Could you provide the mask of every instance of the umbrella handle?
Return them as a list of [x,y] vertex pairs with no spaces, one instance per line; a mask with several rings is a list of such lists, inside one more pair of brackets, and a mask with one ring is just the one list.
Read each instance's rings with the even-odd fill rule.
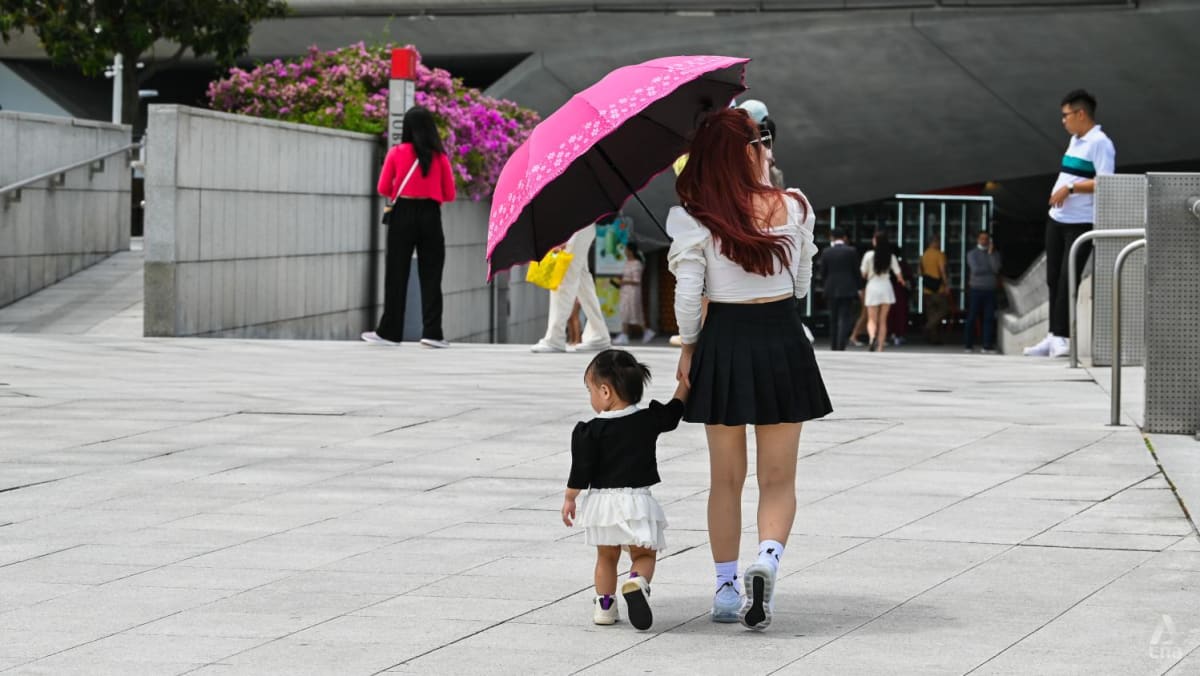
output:
[[605,150],[598,143],[594,148],[602,158],[621,181],[625,187],[642,207],[647,214],[666,239],[668,242],[673,241],[663,226],[651,210],[645,205],[640,196],[627,179],[618,169]]

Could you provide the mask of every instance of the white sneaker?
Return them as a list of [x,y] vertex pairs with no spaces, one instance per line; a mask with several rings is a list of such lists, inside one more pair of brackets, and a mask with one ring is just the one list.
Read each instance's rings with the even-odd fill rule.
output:
[[1042,341],[1035,345],[1024,349],[1022,353],[1026,356],[1033,356],[1044,357],[1050,355],[1051,347],[1054,337],[1052,334],[1048,334]]
[[367,332],[363,332],[360,336],[361,340],[372,343],[391,345],[400,345],[401,343],[397,341],[392,341],[381,337],[374,331]]
[[742,596],[735,587],[733,582],[725,582],[714,594],[711,617],[714,623],[735,623],[739,621],[739,612],[743,602]]
[[593,622],[598,625],[614,625],[619,619],[619,613],[617,600],[615,596],[609,598],[610,605],[608,609],[604,609],[602,605],[603,596],[596,596],[594,599]]
[[419,342],[426,347],[442,349],[450,347],[450,343],[443,339],[434,339],[422,338]]
[[540,341],[532,346],[529,350],[533,353],[563,353],[567,352],[567,347],[563,346],[561,347],[549,344],[543,341]]
[[1068,339],[1055,336],[1051,344],[1049,351],[1049,356],[1052,358],[1056,358],[1067,357],[1070,352],[1070,343]]
[[673,335],[669,340],[669,345],[676,347],[682,347],[682,339],[680,335]]
[[612,345],[629,345],[629,338],[626,334],[622,333],[615,337],[612,341]]
[[643,344],[647,344],[651,342],[657,334],[653,330],[646,328],[643,333],[642,342]]
[[570,352],[599,352],[611,348],[614,342],[610,339],[599,342],[582,343],[568,350]]
[[744,576],[745,594],[743,604],[739,614],[739,618],[744,627],[755,630],[764,630],[771,624],[773,612],[773,593],[776,580],[776,570],[764,563],[757,562],[747,568]]
[[650,590],[649,586],[645,579],[640,577],[632,577],[622,584],[620,591],[626,602],[630,623],[639,630],[645,630],[651,628],[653,621],[653,616],[648,601]]

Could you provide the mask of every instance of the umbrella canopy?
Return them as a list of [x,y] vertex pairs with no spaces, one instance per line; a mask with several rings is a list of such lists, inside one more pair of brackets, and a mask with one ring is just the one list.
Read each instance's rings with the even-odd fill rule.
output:
[[724,107],[744,90],[745,58],[721,56],[682,56],[662,58],[614,70],[590,88],[580,92],[536,127],[527,141],[513,153],[502,171],[493,198],[489,222],[488,246],[489,274],[542,257],[548,250],[565,242],[576,231],[621,208],[631,195],[665,169],[682,153],[703,113]]

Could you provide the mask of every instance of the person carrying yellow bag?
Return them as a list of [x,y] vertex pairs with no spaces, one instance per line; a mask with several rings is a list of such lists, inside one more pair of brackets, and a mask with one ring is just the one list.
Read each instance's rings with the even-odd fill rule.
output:
[[575,233],[560,250],[559,260],[554,266],[556,271],[564,254],[570,256],[569,262],[557,288],[551,291],[547,333],[543,338],[531,347],[533,353],[559,353],[567,351],[566,326],[578,297],[586,321],[581,343],[576,349],[580,351],[597,351],[608,349],[612,344],[595,286],[594,279],[588,268],[588,251],[595,239],[596,229],[594,223]]

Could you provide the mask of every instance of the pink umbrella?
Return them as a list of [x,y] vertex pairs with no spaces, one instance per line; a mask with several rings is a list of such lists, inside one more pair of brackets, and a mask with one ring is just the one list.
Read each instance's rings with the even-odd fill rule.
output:
[[527,141],[513,153],[500,174],[490,212],[487,254],[490,274],[542,257],[552,248],[565,242],[574,232],[621,208],[631,195],[672,164],[684,150],[694,128],[706,112],[725,106],[744,90],[744,68],[749,59],[723,56],[683,56],[662,58],[617,69],[586,90],[581,91],[537,126]]

